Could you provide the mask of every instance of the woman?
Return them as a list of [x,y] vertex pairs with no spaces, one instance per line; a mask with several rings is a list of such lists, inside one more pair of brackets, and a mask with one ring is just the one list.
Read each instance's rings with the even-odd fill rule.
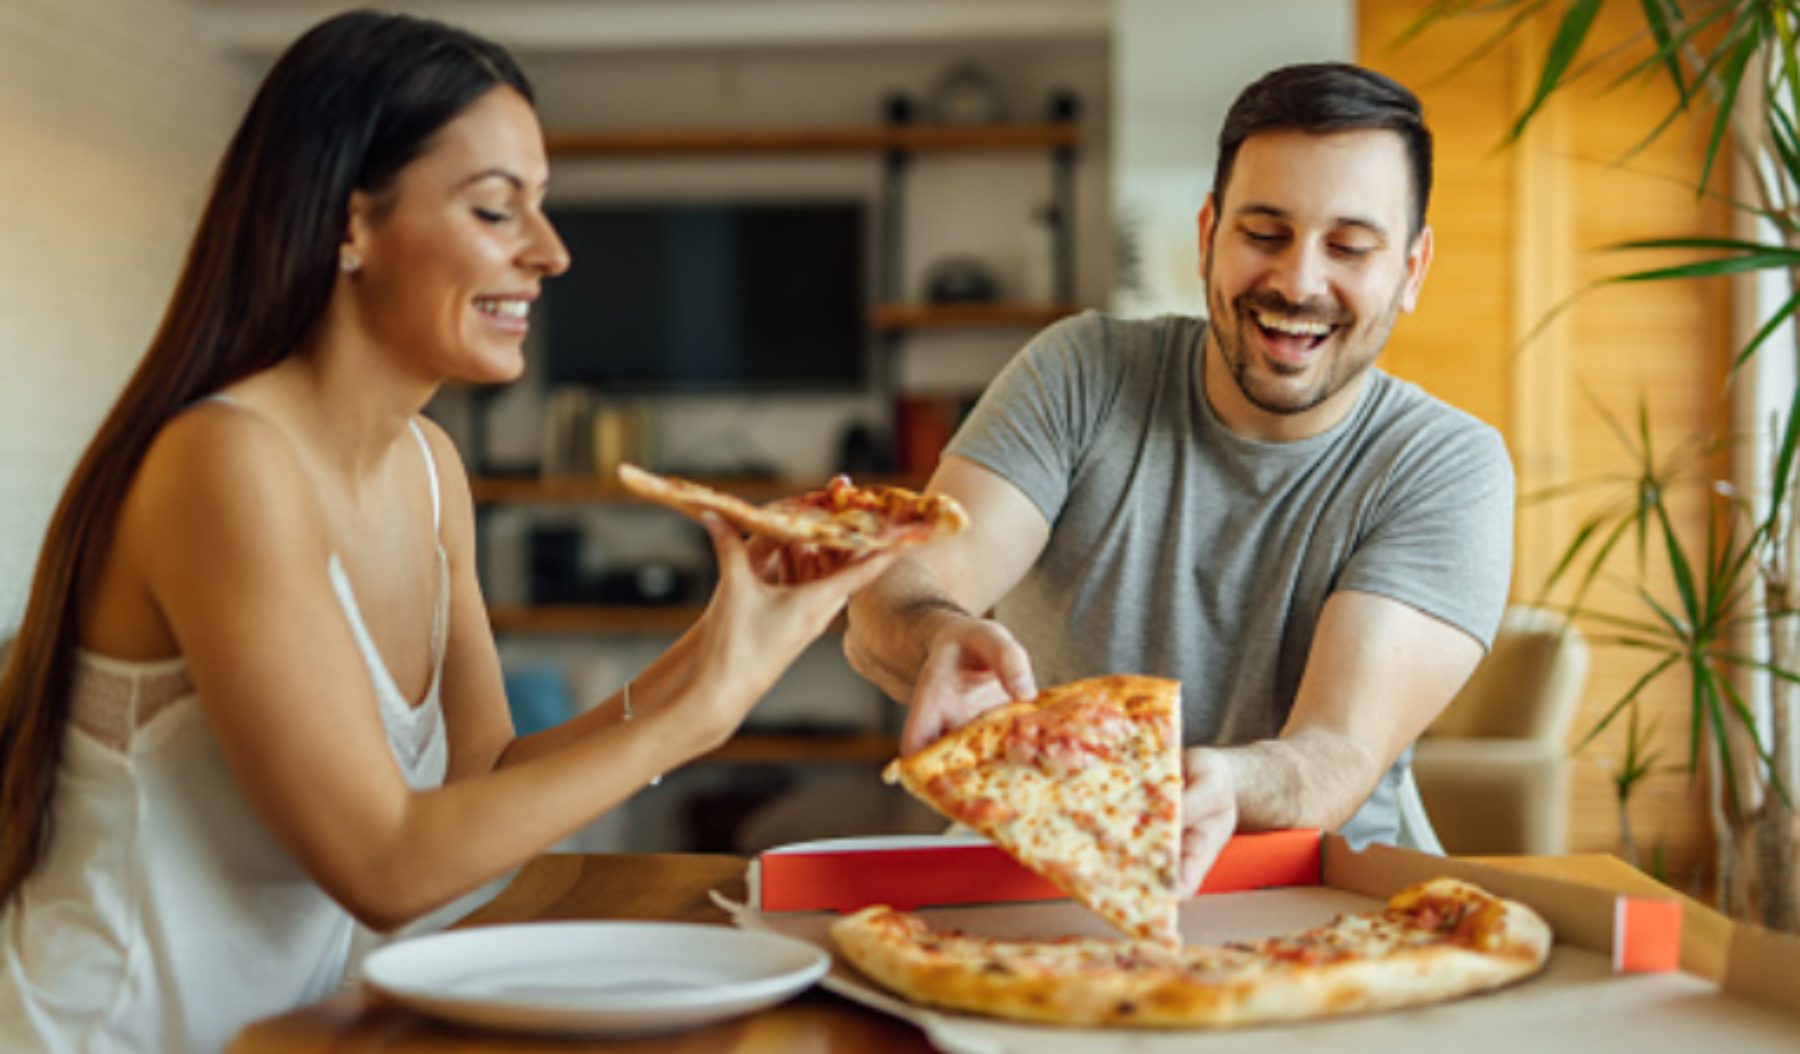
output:
[[541,209],[547,163],[526,80],[501,48],[463,32],[412,18],[352,12],[315,27],[275,64],[230,145],[160,332],[76,471],[51,526],[17,645],[0,687],[0,877],[6,956],[0,976],[0,1049],[216,1050],[246,1021],[315,999],[339,982],[355,918],[382,930],[410,921],[526,861],[672,767],[723,742],[787,664],[888,561],[868,560],[806,583],[775,584],[758,577],[737,534],[711,522],[721,583],[700,621],[617,698],[552,731],[515,739],[475,572],[471,501],[456,451],[418,412],[442,382],[495,383],[519,376],[530,301],[569,261]]

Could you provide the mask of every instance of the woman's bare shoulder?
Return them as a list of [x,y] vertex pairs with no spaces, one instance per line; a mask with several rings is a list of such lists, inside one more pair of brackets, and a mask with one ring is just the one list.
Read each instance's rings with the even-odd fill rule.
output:
[[272,422],[255,413],[223,403],[201,403],[172,418],[155,437],[139,469],[129,501],[130,511],[138,514],[160,534],[169,531],[195,532],[198,537],[228,537],[242,532],[286,544],[303,543],[310,534],[322,539],[324,527],[312,489],[293,441]]

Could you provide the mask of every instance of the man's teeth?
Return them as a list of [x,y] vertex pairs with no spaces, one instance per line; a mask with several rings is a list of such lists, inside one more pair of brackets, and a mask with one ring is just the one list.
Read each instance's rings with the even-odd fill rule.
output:
[[507,298],[477,298],[474,303],[478,311],[504,318],[517,319],[524,319],[528,317],[530,304],[528,300]]
[[1300,320],[1258,312],[1255,317],[1259,325],[1267,329],[1295,336],[1316,337],[1326,335],[1332,327],[1328,324],[1323,322]]

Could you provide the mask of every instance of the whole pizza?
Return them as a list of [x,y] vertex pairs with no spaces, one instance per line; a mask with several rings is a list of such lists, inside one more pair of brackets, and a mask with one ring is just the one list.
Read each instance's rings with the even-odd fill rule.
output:
[[985,938],[953,932],[933,933],[920,918],[882,906],[870,907],[834,922],[830,934],[843,956],[867,977],[919,1004],[1053,1025],[1161,1028],[1212,1028],[1315,1019],[1435,1003],[1503,986],[1534,974],[1546,961],[1551,941],[1550,929],[1531,909],[1455,879],[1441,878],[1401,891],[1380,913],[1345,915],[1323,927],[1249,943],[1171,948],[1155,941],[1078,938],[1031,940]]

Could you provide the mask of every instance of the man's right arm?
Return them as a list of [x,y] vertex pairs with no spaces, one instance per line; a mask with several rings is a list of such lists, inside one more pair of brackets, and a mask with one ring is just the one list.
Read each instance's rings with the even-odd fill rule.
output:
[[846,653],[853,667],[898,701],[912,705],[901,749],[915,750],[994,705],[1037,694],[1027,655],[1004,627],[980,616],[1016,585],[1040,555],[1049,537],[1050,524],[1024,493],[997,474],[968,459],[945,457],[927,488],[956,498],[970,514],[971,529],[923,548],[897,563],[876,583],[860,592],[850,603]]

